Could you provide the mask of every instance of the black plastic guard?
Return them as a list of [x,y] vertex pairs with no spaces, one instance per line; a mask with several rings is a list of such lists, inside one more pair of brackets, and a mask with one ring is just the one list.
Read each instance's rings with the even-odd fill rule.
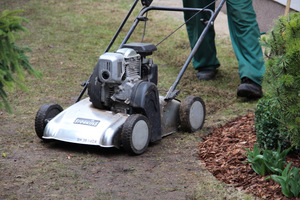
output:
[[131,105],[135,113],[141,113],[145,115],[149,120],[151,133],[151,142],[154,142],[161,139],[162,138],[161,133],[161,117],[160,112],[159,97],[158,90],[155,84],[151,82],[149,82],[141,81],[134,86],[133,91],[131,97]]
[[148,7],[149,7],[152,2],[152,0],[141,0],[142,5]]
[[124,48],[130,48],[134,49],[137,53],[142,55],[144,57],[148,55],[152,55],[153,52],[157,50],[157,48],[154,44],[150,43],[127,43],[129,44],[125,44],[121,47]]

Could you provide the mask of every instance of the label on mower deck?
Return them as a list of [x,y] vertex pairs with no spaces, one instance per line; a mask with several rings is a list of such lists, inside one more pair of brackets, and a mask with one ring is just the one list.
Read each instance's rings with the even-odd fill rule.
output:
[[93,139],[79,138],[77,138],[77,142],[83,143],[96,144],[97,142],[97,140]]
[[88,119],[82,118],[78,118],[72,123],[77,124],[91,126],[95,127],[101,122],[98,120]]

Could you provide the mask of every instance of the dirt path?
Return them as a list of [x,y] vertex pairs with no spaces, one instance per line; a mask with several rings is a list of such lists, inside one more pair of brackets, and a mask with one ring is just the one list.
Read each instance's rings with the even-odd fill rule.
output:
[[[14,139],[9,136],[13,133],[0,131],[1,135],[1,148],[5,148],[6,156],[1,158],[0,199],[122,199],[221,199],[226,196],[228,200],[235,197],[228,191],[234,191],[234,189],[221,184],[205,169],[197,157],[198,152],[197,147],[199,141],[200,131],[192,135],[180,132],[165,138],[161,141],[152,145],[148,148],[147,152],[140,156],[130,156],[120,150],[114,149],[107,149],[69,144],[58,142],[42,142],[32,133],[32,138],[25,138],[18,134],[16,135],[20,138]],[[12,140],[16,140],[7,147],[4,140]],[[1,124],[6,123],[5,119],[1,118]],[[12,126],[16,126],[17,122],[14,122]],[[242,194],[234,193],[238,197]]]

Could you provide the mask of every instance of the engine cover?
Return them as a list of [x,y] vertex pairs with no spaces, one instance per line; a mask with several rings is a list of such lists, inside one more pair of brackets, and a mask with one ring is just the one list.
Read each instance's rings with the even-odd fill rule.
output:
[[123,76],[125,72],[124,65],[124,58],[122,54],[110,53],[106,53],[102,55],[101,55],[99,59],[100,60],[99,65],[99,80],[104,83],[122,83],[122,76]]
[[108,52],[100,56],[99,61],[99,78],[101,82],[105,83],[109,83],[114,84],[112,83],[121,84],[125,79],[124,75],[126,71],[126,77],[131,77],[140,76],[140,71],[141,59],[140,55],[136,53],[133,49],[125,48],[123,48],[113,53]]

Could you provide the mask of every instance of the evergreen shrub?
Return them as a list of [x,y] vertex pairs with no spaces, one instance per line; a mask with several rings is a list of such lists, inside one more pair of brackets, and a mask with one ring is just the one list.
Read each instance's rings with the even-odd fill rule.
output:
[[25,89],[24,85],[21,83],[25,80],[23,71],[27,71],[29,74],[33,74],[36,76],[40,76],[41,74],[32,68],[25,53],[30,51],[30,49],[26,47],[21,47],[16,45],[16,38],[21,37],[16,33],[20,31],[27,32],[26,28],[22,27],[22,22],[27,22],[23,17],[18,16],[22,11],[19,10],[13,11],[6,10],[1,13],[0,18],[0,97],[3,101],[0,101],[0,110],[4,107],[11,113],[11,108],[7,99],[7,94],[4,90],[13,90],[15,85],[19,86],[21,89]]
[[279,126],[279,122],[278,103],[275,98],[273,98],[269,96],[264,96],[258,103],[257,108],[255,111],[255,125],[256,131],[257,141],[260,147],[265,148],[271,150],[275,150],[279,148],[278,144],[284,149],[288,147],[289,146],[289,142],[285,140],[286,132],[283,133],[285,134],[280,134]]
[[262,43],[266,48],[265,53],[267,57],[266,68],[266,73],[264,77],[264,84],[266,96],[259,101],[255,115],[255,123],[258,141],[261,147],[265,146],[271,149],[276,149],[277,140],[279,140],[281,144],[287,142],[299,149],[300,147],[300,93],[300,13],[292,13],[287,17],[282,16],[276,21],[274,27],[268,34],[268,35],[262,38]]

